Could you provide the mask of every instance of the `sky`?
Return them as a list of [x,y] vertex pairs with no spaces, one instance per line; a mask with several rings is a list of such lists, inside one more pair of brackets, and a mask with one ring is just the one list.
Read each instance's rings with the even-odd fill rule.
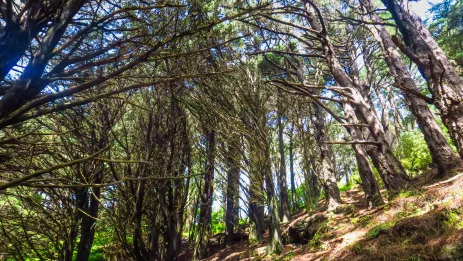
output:
[[416,2],[409,2],[410,7],[416,14],[420,16],[422,20],[424,20],[429,17],[429,13],[427,12],[428,10],[431,6],[433,4],[441,2],[441,0],[419,0]]

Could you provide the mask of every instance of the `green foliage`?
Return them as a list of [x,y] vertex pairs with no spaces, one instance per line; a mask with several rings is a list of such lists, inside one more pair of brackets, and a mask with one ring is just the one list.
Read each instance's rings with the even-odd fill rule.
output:
[[357,254],[361,254],[362,253],[362,249],[359,243],[358,242],[350,246],[351,251],[352,251]]
[[366,215],[361,217],[356,218],[352,218],[351,221],[352,224],[357,227],[357,226],[361,226],[364,227],[368,225],[370,223],[371,217],[370,215]]
[[284,60],[283,59],[280,55],[277,55],[272,53],[268,53],[267,55],[266,53],[266,58],[261,60],[258,66],[259,66],[259,69],[263,72],[270,72],[275,71],[275,69],[274,64],[280,66],[282,66]]
[[434,16],[429,28],[437,39],[439,45],[446,53],[449,58],[454,60],[461,66],[463,66],[463,0],[445,0],[434,5],[430,10]]
[[415,188],[410,188],[412,189],[401,190],[396,196],[400,198],[405,198],[423,196],[425,192],[425,191]]
[[324,194],[323,193],[323,197],[321,193],[320,197],[316,198],[311,197],[311,193],[308,193],[309,189],[310,188],[307,188],[306,184],[302,184],[296,188],[296,194],[299,195],[295,198],[299,201],[299,204],[300,208],[304,208],[308,210],[313,210],[317,208],[318,204],[319,201],[324,198]]
[[317,249],[321,248],[322,244],[321,238],[323,234],[327,231],[328,227],[328,220],[327,220],[320,224],[320,225],[317,231],[314,235],[312,239],[309,241],[308,246],[309,248],[313,249]]
[[338,183],[338,186],[340,191],[345,192],[351,190],[352,186],[353,188],[353,183],[351,182],[347,183],[349,184],[344,184],[340,186]]
[[463,228],[463,223],[462,210],[460,209],[452,209],[442,212],[442,217],[444,226],[446,230],[460,229]]
[[101,251],[92,251],[89,257],[89,261],[102,261],[106,260],[104,256],[104,253]]
[[276,261],[287,261],[291,260],[295,257],[295,253],[293,251],[289,251],[289,252],[283,255],[283,257],[274,259]]
[[224,218],[225,214],[223,209],[218,210],[220,211],[212,212],[212,223],[211,221],[212,229],[212,233],[215,234],[222,233],[225,231],[225,227]]
[[414,176],[418,175],[431,166],[432,162],[432,158],[422,133],[417,129],[405,132],[401,135],[399,145],[396,151],[397,155],[398,155],[402,165],[410,176]]

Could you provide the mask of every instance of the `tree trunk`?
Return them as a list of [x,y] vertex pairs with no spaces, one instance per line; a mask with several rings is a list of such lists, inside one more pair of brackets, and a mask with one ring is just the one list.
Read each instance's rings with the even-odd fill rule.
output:
[[293,212],[297,211],[299,208],[296,192],[295,177],[294,168],[294,164],[293,145],[293,126],[291,129],[290,142],[289,147],[290,167],[290,172],[291,188],[291,192],[292,210]]
[[345,168],[344,172],[345,170],[345,180],[346,186],[350,184],[349,175],[349,171]]
[[135,212],[133,216],[133,221],[134,226],[133,235],[133,243],[134,255],[137,260],[145,260],[145,256],[146,248],[143,240],[142,229],[142,214],[143,216],[142,210],[145,192],[145,181],[141,180],[139,183],[136,194]]
[[[175,217],[168,222],[169,224],[167,227],[166,236],[167,246],[165,258],[162,260],[168,261],[172,261],[177,259],[177,257],[180,252],[181,244],[181,227],[178,227],[178,220],[175,220]],[[207,243],[207,236],[206,238],[206,245]],[[200,233],[198,230],[198,234]],[[199,225],[198,228],[199,230]]]
[[378,158],[377,162],[383,167],[384,175],[383,179],[388,189],[394,191],[400,190],[408,186],[410,181],[405,171],[393,154],[389,144],[386,139],[385,135],[380,122],[374,110],[369,103],[362,94],[362,87],[354,83],[345,72],[335,53],[335,50],[327,34],[327,32],[316,19],[313,3],[305,0],[303,0],[305,4],[305,10],[307,11],[308,21],[313,29],[319,31],[323,41],[321,41],[324,52],[324,56],[332,75],[338,84],[344,87],[349,87],[348,95],[359,119],[368,125],[372,137],[380,144],[374,152]]
[[255,172],[250,174],[251,176],[250,188],[249,209],[250,228],[249,235],[249,242],[252,244],[258,242],[262,239],[262,235],[265,231],[264,218],[264,205],[263,186],[263,182],[262,178],[258,176],[258,171],[256,174]]
[[82,216],[80,240],[76,257],[76,260],[88,261],[91,249],[93,244],[95,232],[95,225],[99,207],[100,188],[92,188],[92,193],[90,196],[90,200],[88,208]]
[[267,248],[267,254],[278,254],[283,251],[283,247],[281,239],[280,223],[279,214],[279,210],[274,188],[274,183],[270,162],[270,148],[268,142],[270,141],[266,141],[267,145],[264,152],[265,156],[263,164],[261,167],[264,171],[267,198],[267,202],[269,210],[269,225],[268,232],[269,236]]
[[[437,123],[432,113],[427,104],[424,100],[413,93],[418,93],[420,92],[407,69],[407,67],[401,56],[396,49],[391,37],[383,25],[378,24],[370,27],[372,33],[377,42],[380,43],[385,54],[388,66],[395,80],[395,84],[405,90],[403,93],[407,104],[415,117],[422,132],[431,154],[434,163],[438,168],[440,173],[442,174],[458,165],[461,161],[455,154],[446,140],[441,129]],[[374,22],[380,22],[378,15],[374,12],[374,8],[368,0],[362,0],[362,3],[366,8]]]
[[287,184],[286,165],[284,145],[283,135],[284,133],[284,126],[282,122],[282,117],[281,106],[282,105],[278,104],[278,138],[279,144],[280,164],[279,177],[278,181],[280,196],[280,204],[279,215],[282,222],[284,223],[289,221],[290,214],[289,209],[289,205],[288,188]]
[[80,210],[85,210],[88,203],[88,188],[78,188],[75,194],[76,199],[74,208],[75,208],[73,215],[73,221],[74,219],[73,225],[67,239],[64,244],[65,248],[64,247],[63,261],[72,261],[75,248],[76,239],[78,235],[79,231],[78,230],[80,218],[82,214]]
[[304,191],[304,202],[306,210],[309,211],[315,209],[318,204],[319,191],[317,182],[318,182],[317,178],[313,170],[316,166],[315,157],[310,154],[309,148],[313,147],[307,140],[308,135],[304,129],[303,125],[302,123],[298,125],[298,131],[302,145],[302,159],[304,179],[304,184],[306,189]]
[[[372,208],[377,206],[383,204],[383,201],[380,193],[379,186],[374,176],[372,168],[364,145],[358,144],[353,144],[352,146],[354,151],[357,162],[360,177],[362,181],[362,185],[369,208]],[[361,133],[355,125],[358,124],[354,111],[352,107],[349,103],[345,103],[343,107],[345,112],[346,117],[349,123],[354,125],[348,128],[350,134],[354,140],[363,140]],[[347,177],[346,179],[346,185],[348,182]]]
[[198,222],[198,230],[196,240],[196,244],[194,252],[194,259],[197,260],[207,257],[207,248],[208,238],[211,233],[211,220],[212,208],[213,186],[214,172],[215,142],[215,131],[206,131],[207,147],[207,159],[206,172],[204,178],[204,185],[203,190],[201,195],[201,199],[200,214]]
[[337,184],[333,166],[330,160],[329,153],[328,145],[325,141],[324,116],[323,118],[321,109],[317,103],[313,102],[314,114],[313,122],[315,126],[316,132],[316,139],[320,154],[316,168],[316,173],[322,182],[325,189],[325,195],[327,198],[327,204],[328,210],[335,210],[341,203],[340,192]]
[[438,45],[427,28],[418,16],[409,10],[408,11],[399,3],[395,0],[381,0],[390,12],[398,27],[402,35],[405,45],[397,38],[393,38],[394,43],[417,65],[421,73],[428,83],[428,87],[433,96],[434,103],[439,110],[444,124],[448,129],[451,137],[461,157],[463,158],[463,82],[442,50]]
[[[234,229],[236,220],[235,212],[238,205],[237,196],[239,193],[239,178],[240,172],[239,161],[239,157],[240,153],[237,149],[237,144],[233,143],[234,144],[229,145],[228,154],[228,166],[227,181],[226,204],[225,222],[226,228],[226,245],[231,246],[234,233]],[[235,139],[231,141],[239,142],[239,139]]]
[[150,219],[150,224],[151,228],[150,228],[149,249],[149,253],[152,260],[155,261],[160,260],[159,253],[159,237],[160,231],[157,220],[158,216],[158,211],[159,210],[155,209],[152,214],[151,221]]
[[[23,105],[29,100],[37,96],[46,86],[45,81],[41,81],[41,77],[48,63],[52,56],[52,52],[60,41],[68,26],[72,21],[73,18],[85,3],[85,0],[72,0],[67,2],[62,10],[56,14],[57,16],[49,26],[48,30],[40,43],[40,47],[34,55],[29,60],[21,75],[12,87],[7,90],[0,101],[0,118],[7,118],[10,114]],[[12,42],[9,44],[18,45],[12,49],[16,51],[12,57],[7,56],[4,58],[12,58],[6,64],[2,64],[0,68],[0,77],[6,74],[13,65],[10,61],[18,60],[23,54],[19,53],[26,50],[34,34],[40,33],[40,28],[32,28],[32,32],[23,32],[18,35],[19,43]],[[36,26],[40,23],[37,21]],[[0,46],[4,44],[0,42]],[[42,21],[40,24],[44,25]],[[2,58],[0,54],[0,60]]]

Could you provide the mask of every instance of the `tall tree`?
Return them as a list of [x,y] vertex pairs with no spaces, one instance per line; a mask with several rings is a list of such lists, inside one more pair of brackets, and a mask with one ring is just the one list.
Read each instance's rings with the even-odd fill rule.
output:
[[309,1],[303,1],[307,19],[313,30],[317,31],[320,38],[324,57],[332,75],[338,84],[344,87],[349,87],[348,96],[354,106],[355,111],[359,118],[368,125],[369,130],[372,136],[380,145],[373,152],[375,165],[381,167],[383,178],[387,188],[393,191],[399,190],[405,187],[409,184],[409,179],[400,163],[393,154],[390,146],[387,141],[376,114],[371,106],[371,102],[364,100],[368,97],[362,94],[363,88],[351,79],[345,72],[341,64],[336,56],[336,52],[333,45],[330,40],[320,10],[315,4]]
[[443,122],[448,129],[451,137],[461,157],[463,156],[463,81],[456,71],[454,67],[422,21],[418,16],[401,3],[395,0],[383,0],[383,2],[392,16],[398,28],[402,35],[403,42],[397,37],[392,38],[401,51],[405,54],[418,66],[419,70],[428,83],[428,89],[432,93],[434,103],[439,110]]
[[405,91],[403,93],[407,104],[415,117],[428,146],[434,162],[438,167],[442,174],[456,166],[461,162],[454,154],[453,151],[445,138],[441,129],[437,123],[429,107],[420,92],[408,70],[406,65],[401,56],[396,49],[392,39],[376,13],[374,8],[368,0],[362,0],[362,3],[372,19],[377,24],[369,26],[374,37],[380,44],[385,54],[385,60],[394,78],[396,85]]
[[214,165],[215,157],[215,131],[210,129],[207,126],[205,129],[206,151],[206,157],[204,181],[200,195],[200,213],[198,223],[198,229],[197,233],[194,257],[197,260],[204,258],[208,255],[207,250],[208,239],[211,233],[211,221],[212,207],[213,189],[214,173],[215,169]]
[[288,222],[290,215],[290,209],[288,191],[287,181],[286,166],[286,157],[284,139],[284,124],[282,120],[283,116],[283,109],[281,96],[281,92],[279,89],[277,100],[277,114],[278,136],[278,145],[280,158],[279,171],[278,183],[279,187],[279,204],[280,202],[279,211],[279,215],[282,222]]

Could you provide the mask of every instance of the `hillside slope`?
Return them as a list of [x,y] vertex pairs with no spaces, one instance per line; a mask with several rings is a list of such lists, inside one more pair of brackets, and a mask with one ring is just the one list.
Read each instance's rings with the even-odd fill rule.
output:
[[322,210],[314,212],[295,215],[289,223],[283,224],[281,228],[285,243],[285,253],[278,256],[265,256],[265,242],[251,246],[244,242],[237,243],[231,247],[220,250],[208,258],[209,261],[224,260],[350,260],[463,260],[463,172],[449,179],[418,185],[414,189],[401,193],[394,199],[382,206],[371,210],[367,209],[360,186],[342,194],[345,205],[338,213],[328,213]]

